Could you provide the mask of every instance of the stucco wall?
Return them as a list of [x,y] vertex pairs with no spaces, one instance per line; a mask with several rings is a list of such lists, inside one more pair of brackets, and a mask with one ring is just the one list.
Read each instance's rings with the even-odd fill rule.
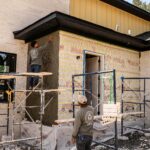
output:
[[[0,51],[8,52],[17,54],[17,72],[26,72],[27,68],[27,58],[28,44],[25,44],[24,41],[15,40],[13,36],[13,31],[19,30],[29,25],[37,20],[54,11],[60,11],[68,14],[69,12],[69,0],[35,0],[5,0],[1,0],[0,11],[0,21],[1,19],[0,28]],[[22,79],[17,80],[17,84],[16,88],[20,88],[24,89],[26,86],[25,78],[20,78]],[[21,100],[23,99],[24,95],[20,96],[22,95],[17,96],[16,94],[16,101],[17,103]],[[2,134],[6,134],[6,129],[4,128],[0,128],[0,139]],[[3,118],[5,117],[1,117],[0,122],[0,124],[5,124],[7,120]],[[0,105],[1,112],[5,112],[1,109],[6,108],[6,105],[2,104],[1,104]],[[19,113],[16,118],[20,117]]]
[[[60,37],[59,66],[59,87],[71,89],[72,83],[72,78],[71,78],[73,74],[78,74],[83,72],[83,50],[88,50],[100,53],[105,56],[104,65],[105,70],[107,70],[116,69],[117,75],[117,101],[120,101],[121,86],[120,82],[120,78],[122,75],[130,77],[138,76],[140,75],[139,68],[139,53],[134,51],[119,47],[109,44],[90,39],[80,36],[61,31],[60,33]],[[72,108],[72,95],[71,90],[67,92],[62,92],[59,96],[59,118],[61,118],[72,117],[72,113],[68,113]],[[76,56],[80,56],[80,59],[76,59]]]

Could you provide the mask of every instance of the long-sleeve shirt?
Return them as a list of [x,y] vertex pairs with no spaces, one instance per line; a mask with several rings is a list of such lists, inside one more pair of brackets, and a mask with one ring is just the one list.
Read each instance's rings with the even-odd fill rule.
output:
[[38,48],[32,48],[29,52],[30,61],[30,65],[42,65],[42,61],[43,51],[45,49],[49,46],[50,42],[47,43],[43,45]]
[[92,136],[93,132],[93,123],[94,115],[94,111],[93,107],[89,106],[85,107],[81,107],[79,111],[76,114],[74,126],[73,132],[72,136],[75,138],[76,138],[78,134],[85,135],[87,135]]

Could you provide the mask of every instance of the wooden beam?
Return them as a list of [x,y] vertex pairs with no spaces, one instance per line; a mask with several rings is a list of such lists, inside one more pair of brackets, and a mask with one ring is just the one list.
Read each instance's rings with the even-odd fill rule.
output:
[[16,74],[16,76],[39,76],[40,77],[52,75],[52,73],[50,72],[41,72],[37,73],[33,72],[26,72],[22,73]]
[[15,79],[16,77],[15,76],[5,75],[0,75],[0,79]]
[[[133,115],[140,115],[145,113],[143,112],[128,112],[130,113],[116,114],[104,115],[94,116],[94,120],[97,120],[101,119],[107,121],[112,121],[116,118],[120,118]],[[58,124],[72,123],[76,120],[73,118],[69,119],[67,119],[55,120],[55,123]]]
[[[59,92],[64,91],[68,91],[68,89],[47,89],[42,91],[45,93],[52,92]],[[34,90],[13,90],[16,92],[21,92],[19,93],[24,92],[41,92],[41,90],[37,89],[39,90],[36,89]],[[69,88],[69,90],[70,90],[70,89]]]

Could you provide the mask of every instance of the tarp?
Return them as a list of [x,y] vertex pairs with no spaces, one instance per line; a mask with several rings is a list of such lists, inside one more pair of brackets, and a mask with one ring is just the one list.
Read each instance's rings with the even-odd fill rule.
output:
[[[75,146],[71,144],[72,131],[72,127],[70,126],[52,126],[54,127],[43,126],[43,150],[70,150]],[[38,137],[40,137],[40,125],[34,124],[24,124],[22,125],[21,138]],[[35,149],[40,147],[40,143],[41,143],[40,139],[35,139],[37,140],[27,141],[26,143],[35,147]],[[24,123],[27,123],[27,121],[24,121]]]

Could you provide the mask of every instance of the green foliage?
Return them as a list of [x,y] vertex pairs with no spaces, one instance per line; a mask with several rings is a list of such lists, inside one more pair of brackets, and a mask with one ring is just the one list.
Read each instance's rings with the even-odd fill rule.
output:
[[133,0],[133,2],[132,3],[136,6],[141,7],[142,3],[140,0]]
[[132,3],[136,6],[140,8],[145,10],[146,11],[150,12],[150,3],[147,4],[146,2],[142,2],[141,0],[133,0]]

